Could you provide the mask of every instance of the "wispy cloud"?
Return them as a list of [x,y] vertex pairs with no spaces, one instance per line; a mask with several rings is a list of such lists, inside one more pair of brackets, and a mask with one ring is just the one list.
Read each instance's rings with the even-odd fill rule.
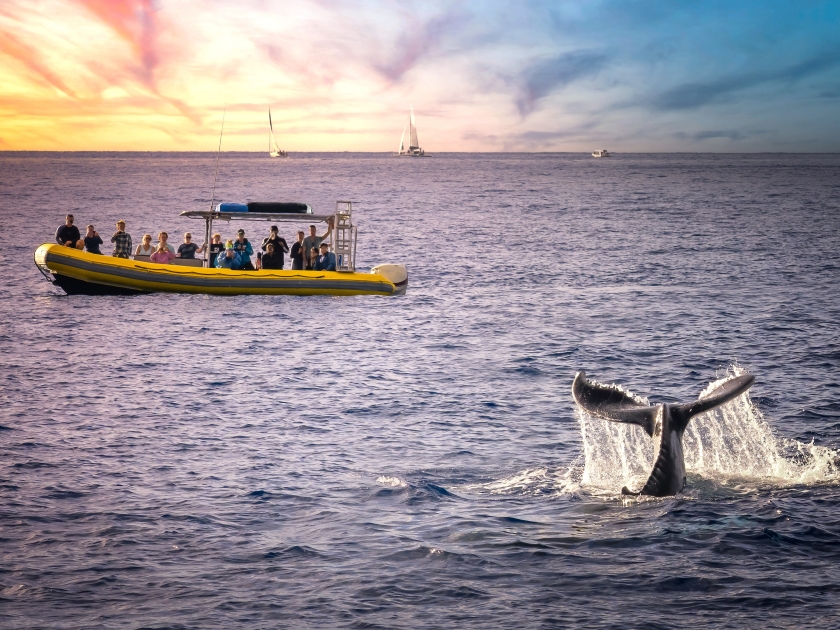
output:
[[712,130],[705,130],[693,133],[678,132],[673,135],[676,137],[682,139],[690,139],[695,141],[699,141],[722,138],[734,141],[741,140],[747,137],[747,135],[738,131]]
[[681,110],[698,108],[714,102],[738,92],[770,82],[795,82],[810,76],[840,65],[840,49],[813,56],[794,65],[774,71],[749,73],[727,77],[707,82],[700,82],[683,84],[668,90],[655,97],[651,103],[656,110]]
[[38,77],[67,95],[75,98],[76,94],[64,81],[58,74],[45,64],[40,54],[36,49],[20,40],[8,31],[0,30],[0,51],[16,59],[24,65]]
[[520,113],[525,116],[534,111],[539,100],[557,90],[565,87],[577,80],[596,75],[603,69],[609,58],[604,52],[591,50],[578,50],[548,59],[539,60],[524,71],[522,78],[517,81],[520,87],[516,103]]
[[424,22],[416,18],[412,19],[410,23],[397,38],[393,54],[387,59],[374,64],[374,68],[383,76],[393,82],[399,81],[408,72],[425,56],[435,51],[440,44],[443,36],[448,32],[453,32],[465,24],[468,20],[466,14],[458,12],[449,12],[443,15],[437,16]]
[[159,61],[156,43],[158,33],[156,12],[151,0],[76,0],[110,27],[131,46],[138,60],[138,78],[150,88],[156,87],[154,73]]

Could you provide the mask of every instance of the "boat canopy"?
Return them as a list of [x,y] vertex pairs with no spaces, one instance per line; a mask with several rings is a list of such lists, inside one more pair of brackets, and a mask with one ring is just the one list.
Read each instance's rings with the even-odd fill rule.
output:
[[215,212],[226,213],[246,213],[250,212],[257,213],[288,214],[312,214],[312,209],[309,204],[298,202],[249,202],[245,203],[233,202],[221,202],[215,208]]
[[318,221],[326,221],[334,215],[319,215],[313,214],[312,209],[308,204],[295,202],[251,202],[246,204],[234,203],[220,203],[214,210],[192,211],[181,212],[179,216],[190,218],[204,219],[206,221],[213,221],[217,220],[226,221],[274,221],[281,222]]
[[312,214],[312,209],[308,204],[297,202],[248,202],[246,205],[249,212],[267,213]]

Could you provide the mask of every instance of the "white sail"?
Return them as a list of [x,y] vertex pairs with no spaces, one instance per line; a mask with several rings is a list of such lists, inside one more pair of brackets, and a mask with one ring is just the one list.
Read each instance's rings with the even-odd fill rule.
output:
[[[427,156],[425,152],[419,145],[419,143],[413,108],[411,104],[409,118],[403,130],[400,141],[399,149],[396,156],[421,157]],[[408,130],[408,145],[406,148],[406,130]]]
[[410,148],[414,148],[419,147],[419,143],[417,135],[417,132],[413,110],[413,105],[410,108],[410,118],[409,122],[410,132]]

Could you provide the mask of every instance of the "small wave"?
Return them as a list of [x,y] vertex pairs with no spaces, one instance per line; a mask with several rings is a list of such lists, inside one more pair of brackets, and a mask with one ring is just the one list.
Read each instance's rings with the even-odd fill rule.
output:
[[467,492],[489,493],[496,495],[563,495],[574,494],[580,490],[583,468],[577,464],[555,471],[542,467],[523,470],[507,477],[489,482],[464,486]]
[[406,482],[395,476],[390,476],[382,475],[376,478],[376,483],[389,487],[393,488],[400,487],[405,487],[407,486]]

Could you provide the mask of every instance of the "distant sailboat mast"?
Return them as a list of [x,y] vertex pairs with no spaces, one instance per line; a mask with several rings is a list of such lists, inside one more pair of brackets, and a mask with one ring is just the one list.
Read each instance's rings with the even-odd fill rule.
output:
[[273,126],[270,109],[269,110],[269,123],[270,127],[269,146],[269,153],[270,157],[286,157],[287,155],[285,151],[280,150],[276,142],[273,132]]

